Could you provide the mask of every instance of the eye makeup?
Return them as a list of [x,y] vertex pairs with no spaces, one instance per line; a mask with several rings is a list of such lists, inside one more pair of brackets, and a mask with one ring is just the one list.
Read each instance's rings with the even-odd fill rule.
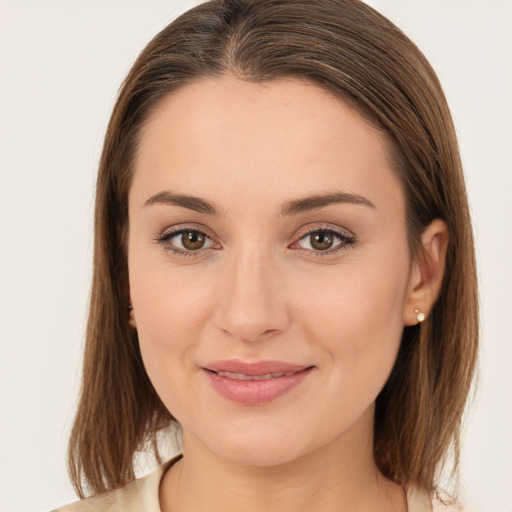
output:
[[[356,237],[349,232],[329,226],[312,227],[293,242],[287,246],[289,249],[303,251],[313,255],[322,257],[336,254],[343,250],[353,247],[356,243]],[[222,249],[222,245],[216,241],[204,231],[192,226],[181,226],[175,229],[168,229],[155,238],[155,242],[174,255],[186,257],[195,257],[204,255],[206,251]]]
[[211,237],[204,232],[196,228],[190,227],[181,227],[181,228],[165,232],[156,238],[155,242],[161,245],[165,250],[169,251],[178,256],[191,257],[197,256],[206,250],[211,249],[217,250],[221,248],[220,244],[214,242]]
[[320,256],[333,254],[352,246],[356,243],[355,237],[345,232],[331,228],[324,227],[320,228],[314,228],[310,229],[289,247],[293,249],[299,249],[306,250]]

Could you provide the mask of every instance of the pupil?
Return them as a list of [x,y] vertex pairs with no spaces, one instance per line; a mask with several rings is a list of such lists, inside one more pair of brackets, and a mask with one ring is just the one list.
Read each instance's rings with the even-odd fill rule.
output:
[[203,235],[199,233],[195,232],[186,232],[188,233],[183,233],[182,238],[182,242],[184,247],[190,250],[196,250],[201,248],[204,244],[205,240]]
[[311,245],[316,249],[321,250],[325,250],[330,249],[333,243],[333,240],[331,235],[327,233],[317,233],[312,236],[311,241]]

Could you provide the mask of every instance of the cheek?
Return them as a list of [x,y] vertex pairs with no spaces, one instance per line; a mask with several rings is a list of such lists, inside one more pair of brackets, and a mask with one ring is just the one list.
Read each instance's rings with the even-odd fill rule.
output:
[[149,334],[151,339],[157,339],[168,336],[173,333],[177,335],[188,331],[192,336],[195,327],[201,324],[201,319],[209,315],[211,288],[209,280],[202,279],[196,267],[180,268],[176,269],[168,262],[161,258],[150,261],[142,255],[135,254],[130,258],[129,273],[131,298],[134,308],[138,331]]
[[194,350],[199,341],[202,327],[211,314],[211,291],[191,268],[187,271],[173,272],[169,265],[141,263],[134,255],[130,268],[130,291],[134,310],[141,353],[146,370],[157,391],[167,406],[170,398],[166,395],[171,379],[184,378],[182,370],[191,366]]
[[[306,336],[324,354],[325,371],[322,386],[324,392],[322,398],[325,410],[331,410],[332,429],[336,432],[344,430],[357,421],[375,401],[389,377],[399,349],[403,327],[402,320],[402,306],[404,297],[405,281],[398,286],[396,277],[379,273],[367,272],[361,273],[354,270],[325,282],[324,291],[320,292],[318,287],[304,308],[303,317],[311,320],[303,324]],[[318,424],[317,429],[325,428]]]
[[333,368],[333,375],[345,379],[351,374],[356,383],[361,375],[363,381],[373,373],[377,381],[385,381],[393,365],[400,342],[403,329],[403,307],[407,285],[407,258],[398,256],[397,260],[382,260],[375,265],[347,266],[329,275],[315,277],[314,283],[302,283],[311,290],[300,304],[297,316],[308,319],[303,325],[306,337],[312,340],[329,354]]

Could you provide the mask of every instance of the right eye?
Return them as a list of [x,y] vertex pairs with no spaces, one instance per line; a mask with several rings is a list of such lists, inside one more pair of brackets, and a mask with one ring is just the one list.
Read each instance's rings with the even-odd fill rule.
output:
[[208,235],[197,229],[184,228],[174,231],[166,232],[156,239],[157,242],[163,245],[165,249],[169,250],[179,255],[188,256],[194,256],[200,251],[205,249],[218,247]]

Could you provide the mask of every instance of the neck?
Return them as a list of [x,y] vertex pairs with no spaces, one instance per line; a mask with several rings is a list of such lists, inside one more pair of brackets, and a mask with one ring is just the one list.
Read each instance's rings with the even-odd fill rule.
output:
[[327,445],[293,460],[269,466],[241,465],[222,458],[206,447],[191,434],[184,432],[183,439],[184,457],[169,470],[164,477],[160,490],[161,512],[196,512],[203,509],[212,512],[223,512],[234,510],[241,512],[290,512],[338,512],[342,511],[359,512],[407,511],[407,506],[403,489],[382,476],[373,460],[373,443],[371,431],[364,442],[355,443],[349,434],[343,443],[338,439]]

